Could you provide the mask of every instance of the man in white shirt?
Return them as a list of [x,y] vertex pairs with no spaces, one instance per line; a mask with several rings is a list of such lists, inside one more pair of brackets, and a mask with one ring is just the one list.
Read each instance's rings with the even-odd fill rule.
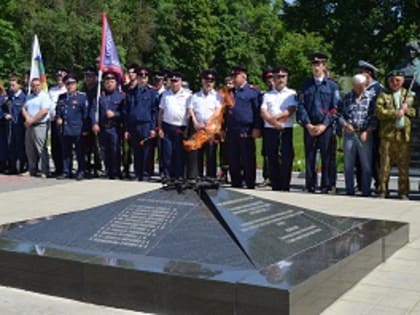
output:
[[63,78],[68,74],[68,70],[64,68],[59,68],[56,73],[56,83],[58,84],[50,88],[49,93],[52,103],[52,109],[50,110],[51,130],[51,153],[54,164],[55,170],[55,175],[58,176],[63,173],[63,167],[62,160],[63,162],[62,153],[62,146],[59,132],[59,128],[56,124],[55,118],[56,114],[56,108],[58,99],[60,95],[68,92],[64,83]]
[[[191,100],[188,107],[189,111],[195,130],[198,131],[206,128],[207,122],[211,122],[215,117],[220,116],[222,98],[219,93],[214,89],[216,76],[216,71],[212,69],[209,69],[202,72],[201,76],[202,80],[202,89],[191,97]],[[206,158],[206,177],[216,178],[216,171],[217,167],[216,162],[217,142],[212,138],[199,149],[197,159],[199,177],[202,177],[204,173],[204,154]]]
[[160,101],[159,108],[158,124],[159,128],[159,136],[162,140],[163,176],[175,179],[182,178],[184,177],[184,160],[185,158],[183,146],[183,141],[184,133],[187,123],[187,106],[191,96],[191,93],[182,88],[182,73],[175,71],[169,75],[170,85],[170,89],[164,92]]
[[49,114],[51,106],[51,101],[49,95],[45,92],[41,90],[41,83],[39,78],[34,78],[31,82],[31,88],[32,94],[28,96],[22,111],[25,121],[26,132],[25,137],[25,148],[28,160],[28,169],[31,176],[36,176],[38,168],[37,165],[40,160],[41,162],[41,177],[47,177],[49,171],[48,160],[48,156],[45,152],[45,145],[47,137]]
[[293,142],[293,121],[292,117],[296,110],[297,102],[296,91],[288,88],[287,86],[289,70],[286,67],[280,66],[273,69],[274,84],[274,88],[264,94],[263,101],[261,107],[261,115],[264,120],[264,149],[268,159],[270,172],[270,179],[273,190],[290,191],[290,181],[294,155]]

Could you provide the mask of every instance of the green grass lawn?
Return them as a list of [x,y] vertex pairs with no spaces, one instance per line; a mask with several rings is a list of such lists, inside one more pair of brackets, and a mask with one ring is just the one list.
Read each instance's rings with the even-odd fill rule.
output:
[[[295,153],[295,157],[293,163],[293,171],[304,171],[305,165],[304,145],[303,140],[303,128],[297,125],[294,129],[293,141]],[[338,138],[337,153],[337,168],[338,172],[343,172],[344,167],[343,166],[342,138]],[[256,140],[257,165],[258,168],[262,168],[263,163],[262,154],[261,156],[262,139],[260,138]]]

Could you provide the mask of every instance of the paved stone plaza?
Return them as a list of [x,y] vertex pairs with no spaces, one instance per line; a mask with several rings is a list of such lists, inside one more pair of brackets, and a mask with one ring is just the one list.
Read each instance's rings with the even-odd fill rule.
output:
[[[293,177],[293,191],[289,193],[272,192],[266,188],[260,188],[254,191],[242,190],[260,197],[284,202],[330,214],[410,222],[410,243],[377,268],[322,313],[324,315],[338,314],[345,315],[379,314],[383,315],[416,314],[420,315],[420,193],[416,191],[418,178],[411,180],[412,200],[406,202],[395,199],[387,199],[348,197],[342,195],[342,189],[337,196],[301,193],[303,180],[297,176]],[[57,181],[53,179],[41,179],[18,176],[0,176],[0,224],[22,220],[81,210],[141,193],[160,187],[160,184],[119,181],[98,180],[72,181]],[[129,311],[83,303],[67,299],[53,297],[12,288],[0,287],[0,314],[43,314],[144,314],[137,312]],[[343,188],[342,177],[339,175],[338,187]],[[391,182],[391,189],[396,186],[395,179]]]

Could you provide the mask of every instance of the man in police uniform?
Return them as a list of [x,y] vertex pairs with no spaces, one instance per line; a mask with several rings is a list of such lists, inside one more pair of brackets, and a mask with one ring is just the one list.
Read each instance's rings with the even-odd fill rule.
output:
[[[124,133],[123,132],[122,143],[122,154],[123,176],[128,179],[131,179],[130,172],[130,166],[133,161],[133,153],[131,149],[130,141],[124,137]],[[124,86],[123,90],[127,95],[131,91],[136,89],[138,84],[137,75],[137,70],[140,66],[136,63],[132,63],[127,66],[128,80]],[[125,133],[124,127],[123,130]]]
[[187,123],[187,106],[191,96],[191,93],[182,87],[183,81],[183,74],[178,71],[174,71],[167,76],[170,81],[170,90],[164,92],[161,98],[159,106],[159,114],[158,119],[159,133],[162,143],[163,173],[164,178],[178,179],[184,177],[185,157],[183,146],[184,133]]
[[122,114],[125,98],[124,94],[118,90],[117,77],[115,73],[111,72],[104,72],[103,76],[104,84],[104,95],[101,95],[99,102],[99,113],[97,113],[97,108],[96,106],[91,109],[90,116],[92,123],[92,129],[95,134],[98,135],[102,157],[104,161],[107,174],[109,179],[121,178],[121,136]]
[[51,153],[55,168],[55,175],[58,176],[63,173],[62,156],[62,150],[61,137],[59,131],[60,131],[56,124],[55,119],[55,113],[59,95],[63,94],[67,92],[63,78],[68,74],[68,70],[65,68],[59,68],[56,73],[56,81],[57,85],[50,88],[49,93],[51,99],[53,103],[52,105],[53,107],[51,114]]
[[[85,157],[86,173],[86,177],[98,177],[99,173],[102,169],[102,164],[99,152],[98,138],[89,127],[88,131],[83,137],[83,149]],[[84,78],[84,84],[81,91],[85,93],[88,101],[88,112],[90,112],[92,107],[96,106],[97,100],[97,68],[90,66],[83,68]],[[88,123],[90,126],[92,123],[90,120]],[[90,119],[88,116],[88,121]]]
[[333,134],[331,124],[337,111],[339,99],[339,90],[337,84],[325,76],[327,55],[323,53],[317,52],[308,56],[312,66],[313,77],[307,80],[303,85],[301,89],[297,111],[297,121],[304,129],[305,161],[306,166],[305,179],[305,189],[309,192],[315,192],[317,183],[316,164],[316,153],[319,148],[322,164],[321,192],[326,194],[331,188],[330,168],[331,160],[331,143]]
[[273,69],[274,84],[274,88],[264,94],[261,109],[261,115],[264,120],[264,130],[263,134],[264,140],[264,149],[267,156],[270,169],[270,178],[273,191],[274,190],[289,191],[294,154],[293,145],[293,121],[292,117],[296,110],[297,102],[297,96],[295,91],[287,87],[289,71],[287,67],[280,66]]
[[[222,100],[220,94],[214,89],[217,72],[213,69],[207,69],[201,73],[201,77],[202,89],[191,97],[190,105],[188,106],[195,132],[206,128],[206,124],[210,119],[210,121],[216,117],[221,116],[221,105]],[[216,174],[217,166],[216,161],[217,143],[213,137],[199,149],[197,153],[198,175],[203,178],[204,172],[204,154],[206,159],[206,177],[216,178]]]
[[[266,146],[264,143],[265,139],[264,134],[265,127],[262,130],[263,143],[262,147],[261,154],[263,158],[263,168],[262,172],[263,178],[263,186],[267,186],[271,184],[270,180],[269,167],[269,163],[267,155],[265,151],[266,151]],[[263,71],[262,76],[262,80],[264,81],[266,90],[265,91],[261,91],[260,96],[261,100],[260,101],[261,104],[264,94],[272,90],[274,87],[273,69],[270,67],[268,67]]]
[[16,75],[12,73],[9,77],[8,106],[11,112],[6,117],[6,119],[10,119],[11,123],[11,131],[9,147],[9,170],[11,174],[22,173],[24,172],[27,162],[25,151],[25,133],[24,118],[22,114],[22,110],[26,97],[21,87],[20,81]]
[[166,89],[164,83],[165,76],[165,72],[161,70],[162,71],[159,71],[155,72],[154,77],[154,83],[153,81],[154,87],[157,91],[159,95],[160,96]]
[[142,66],[137,69],[137,79],[138,83],[136,88],[129,90],[126,97],[126,104],[124,108],[125,134],[125,139],[129,140],[134,154],[134,167],[137,180],[149,179],[151,175],[148,166],[150,151],[150,145],[149,141],[156,136],[156,120],[158,101],[158,96],[156,91],[148,85],[148,78],[150,71],[147,67]]
[[411,131],[411,123],[410,119],[415,116],[416,112],[413,106],[414,100],[413,95],[403,88],[404,80],[404,73],[399,70],[393,70],[387,74],[388,89],[379,95],[376,102],[376,115],[380,122],[380,129],[379,133],[380,137],[380,196],[384,198],[388,196],[388,184],[390,173],[390,169],[395,162],[398,167],[399,178],[398,185],[398,194],[401,199],[408,199],[409,187],[409,173],[410,153]]
[[235,88],[233,92],[235,104],[231,107],[227,109],[225,116],[226,122],[226,132],[229,167],[232,187],[241,187],[244,179],[247,188],[251,189],[255,189],[256,169],[255,137],[256,138],[261,136],[262,120],[260,114],[259,91],[247,82],[247,69],[241,66],[234,66],[231,72],[233,83]]
[[6,91],[2,83],[0,81],[0,173],[9,171],[10,167],[8,164],[9,158],[9,153],[8,149],[9,145],[10,129],[10,113],[9,104]]
[[77,180],[81,180],[84,178],[85,166],[84,154],[82,144],[82,136],[87,134],[89,128],[88,119],[88,102],[86,94],[81,92],[77,91],[77,77],[73,74],[69,74],[63,78],[67,89],[67,93],[59,95],[56,114],[56,123],[59,128],[61,128],[61,137],[63,152],[62,151],[63,161],[63,173],[56,178],[61,179],[70,178],[72,174],[72,160],[73,145],[75,150],[78,166],[76,177]]
[[[371,105],[374,108],[376,105],[376,101],[379,94],[383,91],[383,87],[376,79],[376,75],[379,70],[375,66],[368,62],[363,60],[359,60],[358,65],[361,73],[365,76],[367,80],[366,85],[366,93],[370,99]],[[379,146],[379,130],[378,125],[372,132],[372,172],[372,176],[374,180],[374,185],[377,193],[379,189],[379,171],[380,165]],[[361,171],[360,162],[356,164],[356,175],[358,183],[361,183],[362,176]]]

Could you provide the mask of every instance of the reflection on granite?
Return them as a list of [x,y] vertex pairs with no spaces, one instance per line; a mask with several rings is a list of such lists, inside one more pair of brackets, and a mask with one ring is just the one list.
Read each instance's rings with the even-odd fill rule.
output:
[[114,306],[168,314],[317,314],[408,241],[408,225],[404,223],[330,216],[284,203],[270,201],[230,190],[220,189],[197,192],[189,190],[183,192],[156,190],[83,211],[0,226],[0,280],[2,284]]
[[295,206],[279,202],[274,202],[232,191],[220,189],[207,191],[207,195],[216,212],[220,214],[221,218],[232,232],[239,244],[259,269],[300,253],[315,246],[320,246],[327,241],[346,233],[346,238],[355,239],[339,246],[347,245],[355,248],[348,248],[349,254],[358,248],[361,241],[356,237],[364,237],[357,232],[368,220],[357,219],[342,217],[335,217],[300,208]]
[[[53,248],[80,251],[84,253],[115,255],[134,254],[214,264],[218,264],[246,268],[253,267],[246,257],[231,239],[194,191],[187,191],[181,195],[173,191],[166,191],[156,190],[151,192],[122,200],[92,209],[41,220],[20,223],[9,231],[2,234],[2,238],[27,241]],[[207,249],[216,247],[225,249],[222,251],[211,251]]]

